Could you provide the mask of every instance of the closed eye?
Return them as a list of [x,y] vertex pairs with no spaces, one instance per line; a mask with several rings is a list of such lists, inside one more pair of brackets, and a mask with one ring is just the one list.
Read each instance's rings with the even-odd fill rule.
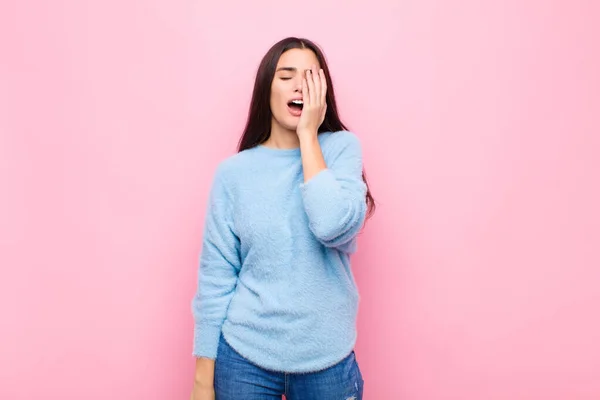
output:
[[283,77],[279,79],[283,80],[289,80],[292,78],[288,77]]

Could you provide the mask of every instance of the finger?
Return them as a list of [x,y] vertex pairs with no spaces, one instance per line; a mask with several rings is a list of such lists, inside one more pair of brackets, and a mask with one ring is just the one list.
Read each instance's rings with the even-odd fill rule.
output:
[[314,105],[321,105],[320,101],[321,99],[321,78],[319,70],[315,64],[314,63],[311,69],[311,75],[312,75],[315,87],[313,99],[314,99]]
[[307,76],[308,90],[309,104],[312,105],[316,104],[315,93],[315,87],[313,78],[313,74],[311,69],[307,70]]
[[303,104],[303,108],[308,106],[310,104],[309,93],[307,78],[305,77],[303,77],[302,82],[302,86]]
[[312,75],[315,87],[313,99],[314,99],[314,105],[320,105],[321,91],[321,81],[319,71],[317,68],[317,65],[313,65],[311,69],[311,75]]
[[323,69],[320,69],[319,73],[320,77],[321,87],[320,96],[321,96],[320,100],[322,105],[326,105],[326,100],[327,84],[325,76]]
[[321,116],[321,121],[324,121],[326,114],[327,109],[327,105],[325,104],[324,103],[323,110]]

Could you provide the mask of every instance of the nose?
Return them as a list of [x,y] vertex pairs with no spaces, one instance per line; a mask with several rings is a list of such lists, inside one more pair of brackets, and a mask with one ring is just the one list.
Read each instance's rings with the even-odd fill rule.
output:
[[302,91],[302,79],[297,79],[295,83],[295,87],[294,92],[301,93]]

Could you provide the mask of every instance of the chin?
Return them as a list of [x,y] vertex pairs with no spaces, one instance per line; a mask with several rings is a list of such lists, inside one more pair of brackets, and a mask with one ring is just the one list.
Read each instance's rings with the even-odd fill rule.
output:
[[295,132],[297,128],[298,124],[298,121],[288,121],[290,120],[286,121],[282,124],[281,123],[281,127],[287,130]]
[[295,133],[299,122],[299,117],[289,116],[287,116],[281,119],[274,118],[274,122],[282,128],[282,129],[287,130]]

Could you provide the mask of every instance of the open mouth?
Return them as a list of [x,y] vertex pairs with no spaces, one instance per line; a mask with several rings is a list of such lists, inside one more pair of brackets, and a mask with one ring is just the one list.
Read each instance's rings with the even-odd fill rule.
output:
[[303,107],[303,101],[301,100],[293,100],[289,102],[288,101],[288,106],[293,110],[297,111],[301,111]]

